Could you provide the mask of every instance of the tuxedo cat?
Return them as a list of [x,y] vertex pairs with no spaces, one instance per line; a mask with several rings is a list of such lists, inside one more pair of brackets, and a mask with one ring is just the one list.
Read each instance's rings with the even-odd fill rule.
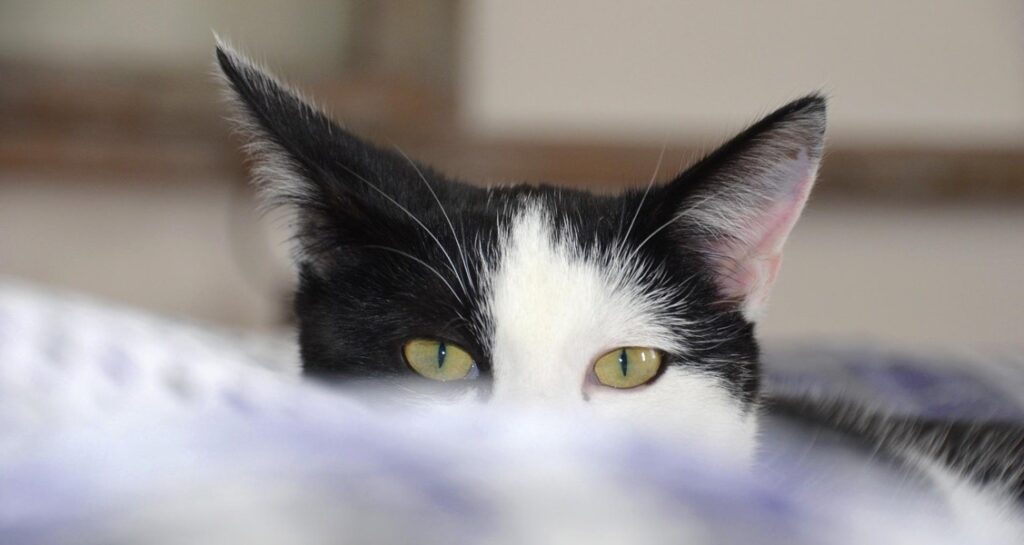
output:
[[548,185],[474,186],[448,178],[394,150],[377,147],[348,133],[317,108],[251,62],[221,44],[216,57],[239,108],[239,121],[248,135],[256,178],[269,204],[290,210],[299,280],[295,303],[304,373],[320,379],[393,381],[405,388],[429,385],[441,395],[493,403],[543,403],[580,409],[720,445],[740,462],[751,462],[757,452],[759,424],[767,413],[836,431],[923,472],[941,471],[1021,497],[1024,431],[1008,422],[980,424],[888,418],[843,404],[763,398],[759,386],[759,352],[754,330],[780,268],[784,243],[807,201],[822,157],[826,122],[826,99],[816,94],[798,99],[768,115],[666,183],[606,196]]

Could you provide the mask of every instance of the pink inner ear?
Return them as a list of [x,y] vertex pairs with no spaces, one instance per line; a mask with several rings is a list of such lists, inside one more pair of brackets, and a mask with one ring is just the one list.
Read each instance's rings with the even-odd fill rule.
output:
[[777,198],[775,204],[764,210],[751,211],[742,223],[748,227],[728,243],[716,249],[722,257],[720,265],[719,286],[725,296],[732,300],[741,301],[744,314],[749,319],[755,319],[763,313],[771,290],[781,266],[783,247],[805,204],[814,182],[817,164],[803,156],[792,167],[792,179],[796,181],[789,190]]

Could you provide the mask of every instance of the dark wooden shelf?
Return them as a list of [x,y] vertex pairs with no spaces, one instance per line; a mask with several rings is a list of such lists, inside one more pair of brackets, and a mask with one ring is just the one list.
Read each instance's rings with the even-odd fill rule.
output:
[[[215,78],[203,73],[157,74],[86,70],[81,68],[25,66],[0,62],[0,173],[44,174],[47,179],[69,181],[85,176],[92,180],[108,178],[110,183],[170,180],[186,177],[242,183],[245,173],[237,139],[231,135],[226,106]],[[662,147],[632,142],[609,142],[479,139],[463,133],[456,122],[457,105],[451,93],[425,83],[371,75],[354,75],[305,85],[306,90],[348,127],[385,146],[397,145],[407,153],[464,179],[483,182],[546,181],[604,190],[647,183]],[[951,150],[832,147],[826,157],[817,196],[872,198],[889,200],[1008,199],[1024,201],[1024,149]],[[713,142],[669,144],[660,178],[668,178],[677,167],[691,162]]]

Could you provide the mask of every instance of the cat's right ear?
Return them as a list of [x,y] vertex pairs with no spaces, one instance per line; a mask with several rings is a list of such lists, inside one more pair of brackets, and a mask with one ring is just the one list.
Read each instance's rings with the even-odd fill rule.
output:
[[811,95],[794,101],[763,118],[693,166],[664,188],[659,229],[671,226],[670,233],[677,236],[677,240],[705,257],[722,299],[736,304],[748,319],[754,320],[762,314],[770,291],[781,265],[783,245],[801,213],[815,180],[823,151],[826,121],[826,99],[819,95]]
[[297,242],[296,257],[301,263],[314,263],[333,248],[352,242],[345,238],[353,233],[364,232],[365,225],[372,222],[374,200],[379,198],[380,188],[375,189],[383,159],[388,154],[348,133],[331,120],[324,112],[254,63],[218,39],[216,57],[235,107],[235,120],[247,140],[247,151],[253,163],[253,175],[267,207],[284,207],[290,211],[291,228]]

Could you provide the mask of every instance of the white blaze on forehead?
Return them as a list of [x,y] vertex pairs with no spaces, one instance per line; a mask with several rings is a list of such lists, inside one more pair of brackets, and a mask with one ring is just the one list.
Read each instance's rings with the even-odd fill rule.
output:
[[623,346],[651,347],[675,354],[688,353],[685,336],[677,333],[688,325],[679,318],[678,311],[687,301],[672,301],[668,293],[641,286],[637,280],[640,272],[634,264],[599,255],[585,255],[565,233],[554,233],[550,219],[539,206],[528,207],[514,218],[502,240],[499,262],[488,274],[489,294],[485,309],[493,327],[491,341],[494,401],[535,401],[587,407],[611,418],[626,418],[636,425],[672,430],[681,437],[729,447],[730,452],[743,461],[753,454],[756,423],[752,414],[744,409],[720,378],[679,367],[670,368],[652,384],[629,390],[617,390],[588,382],[594,360],[608,351]]
[[637,286],[614,269],[601,265],[599,256],[583,256],[552,231],[551,222],[539,207],[530,207],[515,217],[502,241],[501,258],[490,280],[490,299],[487,306],[493,326],[492,350],[496,396],[508,393],[511,385],[516,384],[520,394],[556,400],[570,394],[580,397],[589,364],[602,353],[620,346],[648,346],[674,351],[684,349],[658,314],[657,302],[647,298]]

